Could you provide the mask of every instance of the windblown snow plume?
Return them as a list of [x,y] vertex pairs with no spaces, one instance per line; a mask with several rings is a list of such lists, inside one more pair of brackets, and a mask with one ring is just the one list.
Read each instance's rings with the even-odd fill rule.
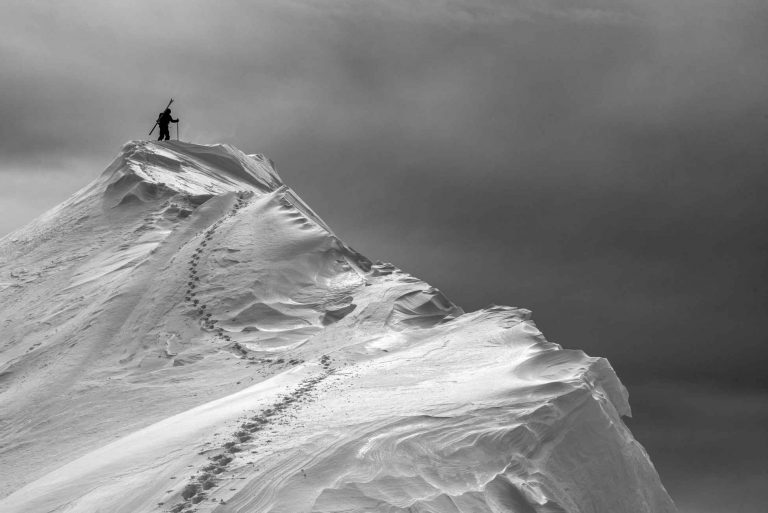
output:
[[676,511],[646,454],[620,419],[630,413],[626,392],[607,361],[546,342],[526,310],[500,306],[467,314],[434,288],[388,264],[373,263],[344,244],[279,177],[269,159],[224,146],[203,146],[177,142],[131,142],[97,180],[28,226],[0,240],[0,498],[3,513],[68,512],[324,512],[662,513]]

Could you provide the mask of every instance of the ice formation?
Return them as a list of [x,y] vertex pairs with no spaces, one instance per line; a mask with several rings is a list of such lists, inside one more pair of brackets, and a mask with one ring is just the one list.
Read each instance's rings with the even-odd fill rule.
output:
[[177,142],[131,142],[97,180],[31,224],[0,240],[0,484],[0,511],[10,512],[363,512],[660,513],[676,511],[648,457],[620,419],[630,413],[626,392],[607,361],[547,342],[524,309],[498,306],[466,314],[436,289],[386,263],[373,263],[350,248],[280,179],[270,160],[223,145],[206,146]]

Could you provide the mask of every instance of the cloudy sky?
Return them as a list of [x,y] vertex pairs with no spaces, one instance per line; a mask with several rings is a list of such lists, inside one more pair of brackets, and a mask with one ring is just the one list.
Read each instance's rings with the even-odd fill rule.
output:
[[763,0],[467,0],[83,1],[4,1],[0,28],[0,236],[18,228],[95,178],[127,140],[144,138],[171,95],[183,140],[201,143],[228,142],[247,152],[263,152],[277,162],[279,173],[349,244],[373,259],[387,260],[435,285],[468,311],[494,303],[529,307],[549,340],[609,358],[629,388],[636,418],[628,423],[649,452],[682,513],[758,513],[768,504],[768,359],[766,282],[768,154],[768,4]]

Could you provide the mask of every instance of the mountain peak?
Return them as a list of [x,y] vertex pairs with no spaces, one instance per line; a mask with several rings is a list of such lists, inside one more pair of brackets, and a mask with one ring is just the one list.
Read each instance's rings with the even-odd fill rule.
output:
[[372,262],[345,245],[277,174],[269,160],[225,145],[207,146],[173,142],[128,142],[104,174],[65,202],[0,242],[0,317],[4,324],[0,349],[0,447],[0,511],[11,513],[46,511],[141,513],[205,511],[257,512],[410,511],[676,513],[647,455],[620,419],[630,413],[626,391],[607,361],[548,342],[524,309],[497,306],[467,314],[435,288],[389,264]]
[[106,181],[105,198],[111,206],[138,200],[144,201],[180,193],[195,197],[208,197],[237,191],[242,192],[269,193],[284,185],[276,171],[272,161],[260,154],[248,155],[233,147],[225,144],[203,145],[177,141],[132,141],[125,144],[119,154],[102,175],[102,180]]

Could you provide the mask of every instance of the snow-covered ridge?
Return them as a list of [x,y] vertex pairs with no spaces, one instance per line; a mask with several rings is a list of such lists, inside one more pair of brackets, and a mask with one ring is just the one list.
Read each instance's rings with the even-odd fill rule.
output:
[[108,199],[119,202],[137,199],[144,200],[155,197],[159,194],[171,194],[180,193],[204,198],[229,192],[246,190],[263,193],[274,191],[283,184],[272,163],[262,155],[247,155],[228,145],[215,145],[209,146],[173,141],[166,142],[132,141],[125,145],[118,156],[102,175],[108,185],[106,193]]
[[525,309],[498,306],[467,314],[435,288],[389,264],[370,261],[341,242],[319,216],[282,182],[268,159],[221,145],[205,146],[172,142],[130,142],[101,176],[69,200],[0,242],[0,313],[4,336],[0,343],[0,498],[0,511],[17,512],[360,512],[671,513],[675,510],[647,456],[620,419],[630,412],[626,392],[608,362],[546,341]]

